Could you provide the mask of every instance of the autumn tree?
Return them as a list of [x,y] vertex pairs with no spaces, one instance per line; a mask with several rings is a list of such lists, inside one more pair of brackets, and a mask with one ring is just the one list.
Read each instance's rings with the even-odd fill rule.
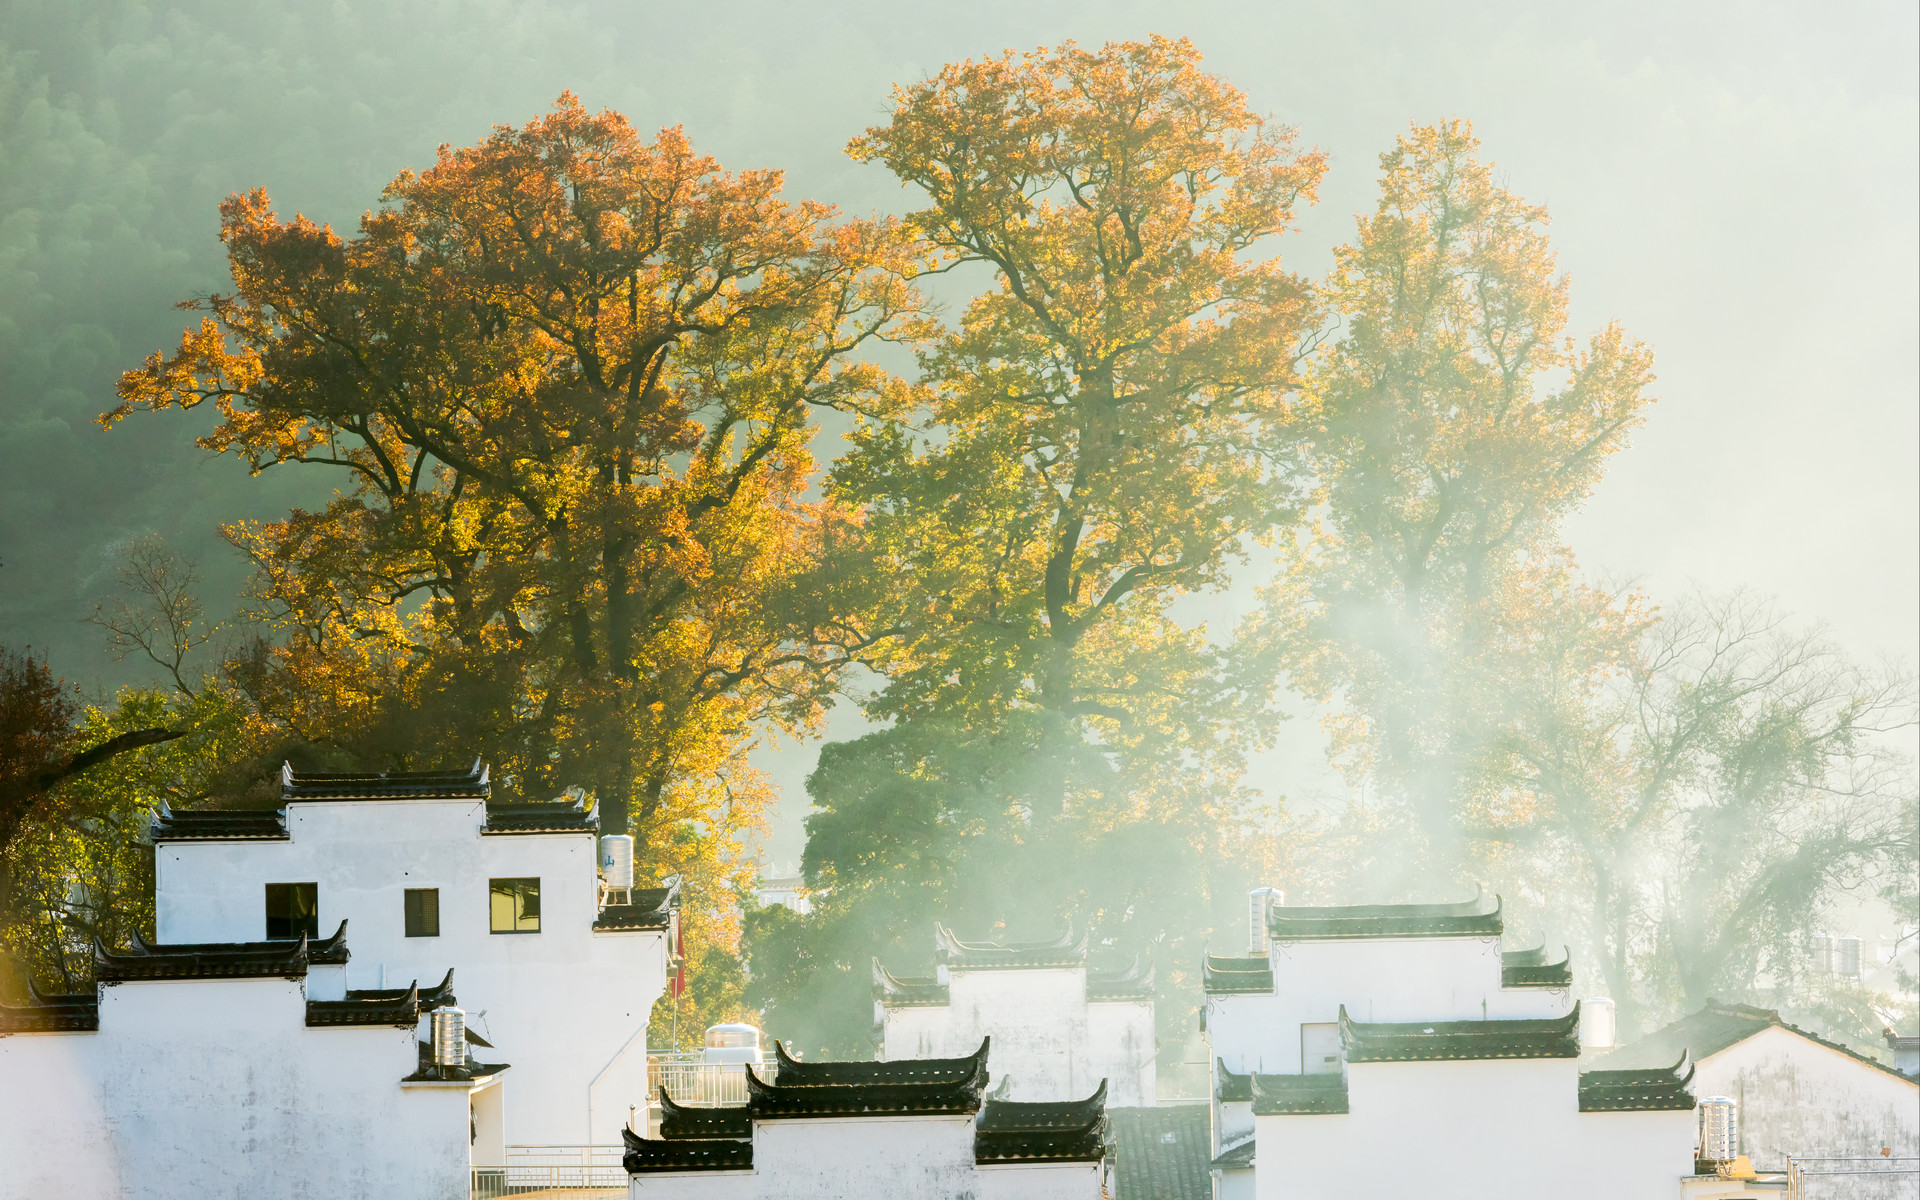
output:
[[[1291,519],[1295,370],[1317,321],[1310,287],[1273,258],[1271,245],[1312,197],[1325,163],[1251,110],[1242,94],[1203,70],[1192,44],[1158,38],[1088,50],[1070,45],[949,66],[927,81],[897,90],[892,118],[852,141],[855,159],[882,163],[926,200],[905,222],[927,252],[985,287],[920,361],[930,402],[905,418],[863,420],[831,478],[834,498],[862,512],[877,573],[887,584],[873,622],[901,631],[866,656],[885,679],[866,707],[891,728],[822,755],[805,867],[813,885],[831,889],[816,912],[818,974],[864,995],[866,954],[900,945],[922,955],[933,915],[984,931],[998,921],[1103,920],[1116,929],[1131,907],[1139,921],[1128,933],[1204,924],[1184,900],[1234,835],[1241,753],[1264,735],[1266,688],[1243,689],[1208,631],[1183,625],[1168,610],[1180,595],[1222,586],[1247,543]],[[1151,828],[1158,856],[1123,849]]]
[[201,445],[240,456],[256,471],[296,462],[332,471],[342,488],[326,509],[226,531],[255,562],[257,611],[276,631],[229,664],[261,714],[311,744],[390,768],[428,766],[477,752],[492,760],[497,789],[539,799],[579,786],[600,803],[603,829],[636,834],[644,871],[686,874],[708,920],[725,911],[768,796],[742,758],[757,721],[802,730],[814,720],[838,668],[886,633],[848,619],[833,549],[856,532],[833,503],[811,501],[813,413],[826,407],[881,415],[905,402],[905,387],[857,355],[871,338],[916,336],[915,253],[889,221],[838,221],[826,206],[783,201],[778,171],[726,172],[669,128],[648,144],[616,113],[592,114],[568,94],[551,113],[398,176],[352,238],[300,217],[282,222],[258,189],[225,202],[221,226],[236,289],[195,302],[210,314],[170,353],[125,374],[109,425],[136,411],[216,407],[221,421]]
[[1304,387],[1316,516],[1310,535],[1290,544],[1261,635],[1279,648],[1294,686],[1328,706],[1334,757],[1369,803],[1385,807],[1377,870],[1362,872],[1374,890],[1432,889],[1467,869],[1461,822],[1487,819],[1498,799],[1480,790],[1483,759],[1498,739],[1506,689],[1536,668],[1543,640],[1578,649],[1560,664],[1593,682],[1626,651],[1641,621],[1634,599],[1585,583],[1559,537],[1559,522],[1584,500],[1649,403],[1651,353],[1612,324],[1580,344],[1567,334],[1568,285],[1545,237],[1546,211],[1499,187],[1465,121],[1416,128],[1383,157],[1378,208],[1359,219],[1357,240],[1340,248],[1323,294],[1342,331],[1314,361]]

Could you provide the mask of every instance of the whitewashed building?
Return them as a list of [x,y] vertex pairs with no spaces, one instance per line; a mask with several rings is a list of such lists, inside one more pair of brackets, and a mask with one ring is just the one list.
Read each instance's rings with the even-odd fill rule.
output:
[[1136,958],[1122,969],[1090,969],[1088,935],[1068,933],[1050,941],[1029,943],[967,943],[940,924],[935,925],[935,974],[931,977],[896,977],[875,958],[873,965],[874,1004],[882,1057],[887,1060],[959,1056],[990,1036],[997,1051],[997,1074],[1010,1101],[1051,1102],[1089,1094],[1104,1082],[1109,1100],[1115,1107],[1153,1105],[1156,1094],[1153,972]]
[[[676,889],[609,889],[596,871],[596,818],[577,803],[493,804],[485,769],[474,770],[383,775],[284,776],[278,810],[163,813],[155,824],[157,940],[126,951],[96,950],[96,991],[0,1008],[0,1200],[42,1197],[468,1196],[473,1169],[500,1165],[510,1144],[613,1143],[647,1090],[644,1033],[653,1003],[663,990],[678,931]],[[426,1014],[455,1005],[454,979],[486,1058],[515,1068],[424,1058]]]
[[983,1041],[973,1053],[961,1057],[870,1062],[799,1062],[777,1045],[778,1076],[770,1083],[749,1068],[747,1104],[728,1108],[681,1108],[663,1091],[659,1138],[625,1133],[632,1200],[841,1200],[854,1197],[911,1197],[917,1200],[1099,1200],[1103,1195],[1106,1121],[1103,1089],[1076,1101],[1027,1104],[987,1098],[989,1044]]
[[470,1163],[501,1153],[500,1111],[507,1066],[469,1062],[439,1071],[426,1059],[416,1033],[423,1011],[453,1001],[450,977],[432,989],[350,990],[343,985],[349,956],[343,932],[324,940],[152,946],[96,954],[97,991],[75,996],[40,996],[23,1007],[0,1006],[0,1199],[299,1196],[402,1195],[430,1200],[455,1200],[468,1196]]
[[678,949],[678,892],[672,887],[615,892],[602,881],[597,861],[598,816],[579,803],[505,804],[492,800],[488,770],[477,761],[470,770],[377,775],[298,775],[286,769],[279,810],[165,813],[155,826],[156,934],[160,943],[234,941],[312,934],[350,920],[355,948],[347,982],[354,988],[391,988],[457,968],[471,1024],[517,1068],[505,1115],[514,1142],[532,1144],[616,1144],[629,1110],[646,1091],[645,1031]]
[[1569,962],[1549,962],[1543,948],[1503,953],[1500,903],[1286,907],[1264,888],[1255,895],[1247,955],[1205,960],[1203,1025],[1210,1049],[1218,1194],[1227,1200],[1416,1194],[1435,1197],[1541,1194],[1575,1197],[1674,1195],[1693,1165],[1694,1120],[1685,1067],[1611,1074],[1579,1072],[1579,1006],[1572,1001]]
[[1897,1179],[1850,1175],[1832,1182],[1846,1186],[1844,1194],[1869,1200],[1920,1195],[1920,1096],[1920,1081],[1781,1019],[1779,1012],[1735,1003],[1710,1002],[1699,1011],[1594,1060],[1602,1068],[1640,1068],[1686,1053],[1698,1066],[1693,1088],[1698,1094],[1724,1096],[1736,1102],[1738,1149],[1762,1172],[1785,1172],[1790,1159],[1857,1159],[1856,1168],[1896,1171]]

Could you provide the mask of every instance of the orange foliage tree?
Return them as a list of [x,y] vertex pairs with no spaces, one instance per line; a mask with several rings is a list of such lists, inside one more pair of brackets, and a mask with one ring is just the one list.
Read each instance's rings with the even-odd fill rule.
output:
[[815,721],[838,668],[886,633],[845,618],[834,550],[858,530],[832,503],[809,501],[815,409],[891,412],[907,401],[907,387],[857,355],[868,339],[920,336],[913,250],[891,221],[840,221],[827,206],[783,201],[779,171],[726,172],[670,128],[646,144],[618,113],[590,113],[568,93],[551,113],[398,176],[352,238],[301,217],[279,221],[261,190],[228,199],[221,223],[236,288],[192,304],[210,313],[178,346],[124,375],[108,425],[135,411],[216,406],[222,419],[201,445],[240,456],[257,471],[287,463],[321,464],[344,484],[326,508],[226,530],[257,566],[256,600],[283,635],[257,643],[229,666],[264,714],[306,742],[371,764],[429,765],[476,751],[492,759],[498,787],[536,799],[578,786],[599,800],[603,829],[635,833],[643,870],[686,874],[714,920],[751,870],[746,848],[769,797],[742,757],[758,721],[800,730]]

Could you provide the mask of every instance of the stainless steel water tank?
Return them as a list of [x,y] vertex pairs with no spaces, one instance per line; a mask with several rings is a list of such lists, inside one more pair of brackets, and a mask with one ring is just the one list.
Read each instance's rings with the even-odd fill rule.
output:
[[1616,1005],[1610,997],[1590,997],[1581,1001],[1579,1039],[1583,1047],[1593,1049],[1612,1048],[1616,1043]]
[[1811,946],[1814,972],[1821,974],[1829,974],[1834,970],[1833,957],[1833,937],[1825,934],[1813,935]]
[[632,888],[634,875],[634,841],[629,835],[609,835],[601,838],[599,843],[600,873],[604,885],[609,889],[625,891]]
[[1836,975],[1850,979],[1858,979],[1861,975],[1861,943],[1858,937],[1845,936],[1833,938],[1833,970]]
[[708,1063],[759,1063],[761,1031],[751,1024],[731,1022],[718,1024],[707,1028],[704,1039],[704,1060]]
[[463,1010],[457,1007],[434,1009],[430,1014],[430,1029],[433,1060],[436,1067],[451,1068],[463,1066],[466,1061],[466,1042]]
[[1701,1099],[1699,1106],[1699,1156],[1702,1160],[1718,1163],[1731,1162],[1738,1154],[1738,1123],[1736,1102],[1731,1098],[1722,1096],[1709,1096]]

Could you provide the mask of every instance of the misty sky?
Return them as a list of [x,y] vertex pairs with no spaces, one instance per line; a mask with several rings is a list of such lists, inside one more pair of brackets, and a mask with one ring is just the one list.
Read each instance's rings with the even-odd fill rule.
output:
[[[1613,317],[1657,349],[1659,402],[1568,533],[1588,570],[1638,580],[1657,600],[1745,585],[1780,596],[1784,608],[1827,623],[1855,654],[1920,658],[1920,486],[1916,351],[1920,150],[1913,4],[1048,3],[1038,0],[934,6],[871,3],[498,3],[416,5],[397,15],[367,3],[318,6],[296,18],[240,4],[105,5],[130,21],[102,69],[55,74],[49,89],[87,112],[151,74],[159,102],[206,114],[190,147],[141,167],[148,192],[201,217],[177,248],[139,268],[150,288],[113,291],[127,334],[70,394],[0,394],[0,475],[8,471],[10,429],[32,429],[91,462],[106,438],[83,422],[110,402],[110,379],[180,327],[164,300],[219,283],[215,203],[229,191],[263,183],[279,208],[349,224],[401,166],[426,166],[439,142],[471,143],[493,122],[524,123],[566,87],[649,128],[683,122],[694,144],[730,168],[785,166],[790,192],[862,211],[912,204],[884,168],[846,160],[846,139],[884,116],[890,87],[960,58],[1073,38],[1084,43],[1156,33],[1191,36],[1216,70],[1332,157],[1320,203],[1281,251],[1295,269],[1317,276],[1374,196],[1376,157],[1409,122],[1468,116],[1509,187],[1552,208],[1552,236],[1573,285],[1573,330],[1581,337]],[[236,464],[205,465],[149,427],[162,469],[131,487],[114,518],[1,520],[0,641],[58,647],[68,677],[112,677],[73,620],[97,592],[113,540],[148,526],[205,551],[218,590],[239,578],[210,533],[242,497],[263,517],[312,492],[291,478],[253,486]],[[772,858],[797,858],[807,748],[760,756],[787,790]],[[1274,788],[1299,795],[1323,786],[1309,719],[1294,722],[1287,751],[1268,765]],[[0,180],[0,234],[19,208],[70,203],[61,177],[33,187]],[[66,470],[33,486],[50,511],[99,484]],[[235,65],[166,78],[167,55],[193,52]],[[35,21],[15,14],[1,50],[32,53]],[[110,246],[92,250],[91,271],[115,270]],[[65,538],[64,558],[36,545]]]

